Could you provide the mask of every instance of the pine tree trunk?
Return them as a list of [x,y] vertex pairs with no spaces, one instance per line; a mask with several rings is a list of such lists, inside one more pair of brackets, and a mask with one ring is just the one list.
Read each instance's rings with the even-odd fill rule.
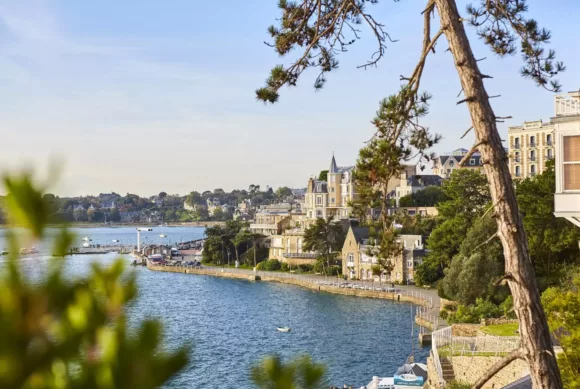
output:
[[505,271],[514,301],[514,309],[519,320],[524,355],[529,365],[534,388],[561,389],[562,385],[561,379],[554,354],[546,318],[540,303],[540,296],[532,264],[529,255],[526,235],[516,199],[513,185],[507,162],[508,158],[497,130],[495,116],[490,104],[479,69],[457,9],[455,0],[435,0],[441,23],[451,51],[465,96],[478,143],[482,142],[478,148],[484,160],[484,170],[488,180],[498,226],[498,234],[503,246],[505,261]]

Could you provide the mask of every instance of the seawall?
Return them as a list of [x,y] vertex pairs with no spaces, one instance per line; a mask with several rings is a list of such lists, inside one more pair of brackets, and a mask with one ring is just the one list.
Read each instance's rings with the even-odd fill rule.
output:
[[[276,282],[295,285],[316,291],[337,294],[371,298],[376,298],[394,301],[406,302],[425,307],[429,306],[430,302],[424,298],[417,292],[394,293],[381,291],[344,288],[340,288],[335,286],[318,284],[309,280],[291,277],[284,273],[279,276],[266,272],[260,271],[257,273],[261,281],[272,282]],[[147,269],[154,271],[158,271],[191,274],[204,275],[248,280],[252,276],[253,272],[248,272],[244,273],[238,272],[232,272],[225,269],[217,268],[192,268],[168,266],[158,266],[147,263]]]

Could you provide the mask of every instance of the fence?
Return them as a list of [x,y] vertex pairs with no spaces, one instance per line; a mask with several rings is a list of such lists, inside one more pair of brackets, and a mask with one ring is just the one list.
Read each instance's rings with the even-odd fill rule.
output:
[[489,335],[470,337],[452,335],[452,326],[432,332],[432,355],[440,386],[445,387],[447,383],[444,378],[441,363],[441,358],[445,358],[452,360],[454,356],[489,357],[499,357],[505,355],[521,346],[521,341],[520,337],[515,337],[493,336]]
[[440,330],[434,331],[432,334],[432,349],[433,361],[438,377],[439,387],[443,388],[447,384],[443,376],[443,374],[439,352],[441,347],[445,346],[451,342],[452,338],[452,327],[447,327]]
[[[387,293],[397,295],[406,296],[422,300],[427,308],[433,308],[433,298],[425,294],[410,288],[393,287],[382,283],[367,281],[355,281],[351,280],[347,281],[332,276],[310,275],[285,272],[265,271],[256,271],[244,269],[201,266],[197,268],[201,268],[206,272],[212,272],[216,274],[223,275],[226,273],[250,276],[256,275],[264,277],[268,277],[282,279],[293,279],[321,286],[373,291],[381,293]],[[174,266],[170,264],[165,265],[179,269],[187,269],[196,268],[191,266]]]
[[[432,330],[437,330],[439,325],[439,317],[438,317],[429,313],[431,312],[425,308],[418,307],[416,312],[415,319],[419,319],[422,321],[429,323],[431,326]],[[421,330],[423,330],[423,328],[421,325]]]

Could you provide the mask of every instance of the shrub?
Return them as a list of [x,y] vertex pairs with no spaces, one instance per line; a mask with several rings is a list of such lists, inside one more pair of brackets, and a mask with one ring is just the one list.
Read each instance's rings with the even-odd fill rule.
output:
[[450,323],[480,323],[483,318],[496,318],[502,316],[502,309],[490,301],[478,298],[475,305],[464,305],[462,304],[458,305],[456,312],[449,312],[447,320]]
[[269,260],[258,263],[257,268],[258,270],[269,271],[273,271],[280,270],[281,268],[281,263],[276,259],[269,259]]
[[515,312],[513,310],[513,297],[510,295],[501,303],[499,307],[504,317],[512,319],[516,318]]
[[297,267],[300,273],[301,272],[308,273],[313,271],[313,265],[305,264],[301,264],[297,266]]
[[439,316],[441,319],[446,320],[448,319],[449,313],[447,310],[442,310],[441,312],[440,310]]
[[285,272],[289,271],[289,267],[288,263],[283,262],[282,264],[281,262],[281,270]]

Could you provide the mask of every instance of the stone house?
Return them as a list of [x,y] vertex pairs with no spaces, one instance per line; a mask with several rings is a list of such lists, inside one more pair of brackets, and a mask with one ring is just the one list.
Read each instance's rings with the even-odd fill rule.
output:
[[[343,274],[349,279],[372,280],[379,281],[378,276],[373,275],[371,268],[379,262],[373,252],[376,248],[370,236],[368,227],[357,227],[351,226],[347,234],[342,251],[342,260]],[[413,282],[416,268],[420,263],[421,265],[425,252],[421,235],[400,235],[398,242],[403,246],[401,254],[391,260],[395,266],[391,274],[381,274],[380,281],[387,282],[395,282],[404,283]]]
[[554,158],[554,153],[555,143],[554,132],[555,128],[553,123],[545,123],[541,120],[536,121],[526,122],[521,126],[513,126],[508,128],[509,150],[509,166],[512,177],[517,178],[529,178],[542,173],[545,169],[547,161]]
[[351,212],[351,208],[349,203],[355,199],[356,195],[352,174],[355,166],[338,167],[333,154],[330,165],[326,181],[322,181],[312,178],[309,179],[306,194],[305,192],[304,212],[309,219],[324,218],[331,217],[335,219],[349,219]]
[[483,164],[483,160],[479,152],[474,152],[469,161],[464,166],[460,166],[459,164],[463,158],[469,151],[468,149],[460,148],[448,153],[444,153],[437,157],[433,161],[433,173],[445,179],[449,178],[454,170],[461,168],[474,169],[482,172]]
[[416,175],[408,176],[405,172],[401,173],[401,177],[399,186],[395,188],[395,195],[394,197],[397,208],[399,205],[400,199],[405,196],[413,194],[430,186],[441,186],[443,178],[438,175]]

